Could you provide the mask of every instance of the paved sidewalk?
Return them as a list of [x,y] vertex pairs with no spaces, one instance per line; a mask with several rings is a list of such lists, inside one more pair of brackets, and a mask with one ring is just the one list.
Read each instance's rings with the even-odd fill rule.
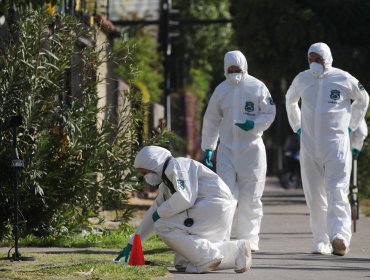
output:
[[353,234],[350,252],[345,257],[317,255],[310,254],[312,236],[309,226],[309,217],[302,190],[285,190],[280,187],[276,179],[269,178],[264,195],[264,215],[261,231],[260,252],[253,254],[253,262],[252,269],[245,273],[237,274],[232,270],[217,271],[201,275],[177,273],[173,267],[168,268],[172,275],[156,280],[226,280],[242,279],[263,280],[309,280],[333,280],[370,279],[370,218],[361,217],[358,223],[357,232]]

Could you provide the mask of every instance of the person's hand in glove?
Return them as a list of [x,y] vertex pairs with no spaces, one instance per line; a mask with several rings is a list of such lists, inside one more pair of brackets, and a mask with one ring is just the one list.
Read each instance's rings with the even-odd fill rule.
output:
[[127,263],[129,257],[131,252],[132,246],[133,245],[128,243],[127,245],[119,254],[114,260],[115,262],[119,262],[121,258],[125,257],[125,263]]
[[250,120],[248,120],[244,123],[235,123],[235,125],[246,131],[248,131],[254,128],[254,121]]
[[358,158],[361,151],[355,148],[350,149],[352,150],[352,153],[353,157],[357,159]]
[[157,210],[152,214],[152,218],[155,223],[159,218],[160,220],[160,217],[157,211]]
[[302,133],[301,128],[299,128],[296,133],[299,135],[297,136],[301,136]]
[[213,153],[214,152],[210,149],[206,149],[208,150],[205,150],[204,155],[204,161],[205,165],[209,168],[213,168],[213,164],[211,160]]

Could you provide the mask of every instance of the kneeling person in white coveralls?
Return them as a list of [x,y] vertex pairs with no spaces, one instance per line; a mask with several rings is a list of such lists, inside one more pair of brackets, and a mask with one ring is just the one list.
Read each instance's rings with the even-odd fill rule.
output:
[[[333,254],[343,256],[348,252],[351,238],[351,211],[348,197],[352,158],[350,140],[350,134],[357,129],[367,110],[369,97],[366,91],[358,80],[345,71],[332,67],[333,60],[330,49],[325,43],[315,43],[308,49],[308,60],[310,69],[299,73],[293,81],[286,95],[286,107],[290,124],[293,130],[300,135],[301,143],[301,150],[300,159],[303,188],[310,213],[310,221],[314,239],[312,252],[318,254]],[[301,99],[301,107],[298,106]]]
[[[143,176],[147,183],[154,186],[159,185],[158,196],[146,214],[141,224],[135,232],[140,235],[142,241],[148,240],[155,231],[169,247],[175,251],[174,265],[177,270],[188,273],[205,273],[217,269],[225,269],[232,268],[238,273],[247,271],[251,265],[251,252],[249,242],[244,240],[227,241],[227,230],[230,226],[235,205],[232,195],[227,185],[221,180],[219,176],[197,161],[182,157],[174,158],[168,150],[157,146],[148,146],[140,150],[135,159],[134,165],[138,172]],[[131,236],[127,249],[131,247],[133,239]]]

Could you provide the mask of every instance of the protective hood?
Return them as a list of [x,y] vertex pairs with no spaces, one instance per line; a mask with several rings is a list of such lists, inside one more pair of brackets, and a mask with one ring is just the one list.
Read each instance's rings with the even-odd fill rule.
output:
[[243,75],[243,81],[247,76],[248,68],[247,61],[244,55],[240,51],[236,50],[234,51],[230,51],[225,54],[224,59],[224,73],[226,78],[228,78],[228,75],[227,70],[230,66],[234,65],[239,67],[242,71]]
[[161,176],[162,174],[162,170],[165,160],[172,154],[167,149],[157,146],[146,146],[140,150],[136,156],[134,163],[134,167],[137,168],[144,168],[153,171],[158,175]]
[[311,45],[308,51],[308,55],[313,52],[318,54],[323,58],[325,66],[325,70],[327,70],[331,68],[333,60],[332,56],[331,51],[328,45],[324,43],[318,42],[320,43],[315,43]]

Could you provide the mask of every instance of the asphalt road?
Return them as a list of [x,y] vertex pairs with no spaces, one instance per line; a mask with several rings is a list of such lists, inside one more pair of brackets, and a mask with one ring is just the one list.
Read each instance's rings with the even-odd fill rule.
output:
[[370,279],[370,219],[362,216],[358,222],[357,231],[353,235],[350,251],[346,256],[342,257],[331,255],[314,255],[310,253],[312,238],[309,226],[309,217],[302,190],[285,190],[280,187],[276,180],[270,179],[267,183],[264,195],[264,216],[261,229],[260,251],[253,254],[253,264],[251,270],[241,274],[237,274],[232,270],[217,271],[201,275],[177,273],[173,267],[168,268],[172,274],[164,278],[158,278],[158,280],[212,280],[252,279],[257,280],[286,280],[291,279],[298,280],[335,280]]

